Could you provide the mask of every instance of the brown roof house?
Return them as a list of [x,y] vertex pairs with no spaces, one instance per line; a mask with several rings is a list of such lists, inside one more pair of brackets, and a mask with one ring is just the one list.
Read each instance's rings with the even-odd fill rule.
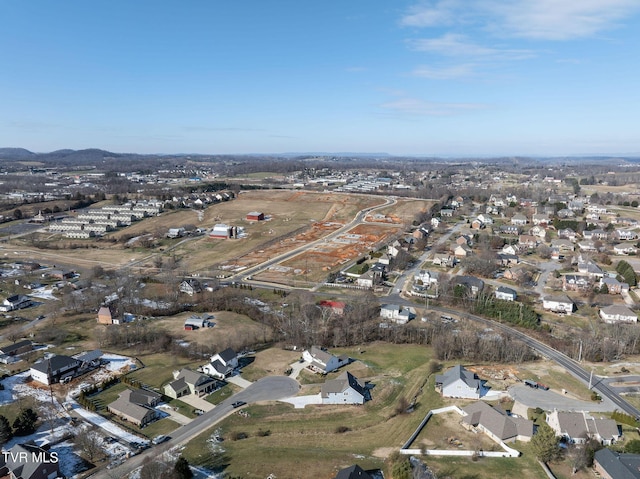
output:
[[158,412],[149,404],[153,404],[154,398],[144,393],[152,393],[146,390],[134,391],[128,389],[124,391],[119,395],[118,399],[107,405],[108,411],[124,420],[132,423],[140,427],[144,427],[158,418]]
[[103,306],[98,310],[97,323],[100,324],[109,325],[113,324],[113,319],[111,311],[109,307],[107,306]]

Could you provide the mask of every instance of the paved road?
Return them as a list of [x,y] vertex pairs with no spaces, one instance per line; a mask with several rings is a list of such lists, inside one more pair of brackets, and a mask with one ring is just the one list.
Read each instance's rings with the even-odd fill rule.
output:
[[616,406],[610,401],[606,399],[600,402],[583,401],[567,397],[550,390],[535,389],[525,386],[519,385],[510,387],[508,391],[511,396],[516,401],[530,408],[535,408],[539,407],[546,411],[551,411],[554,409],[565,411],[580,411],[609,412],[615,410]]
[[636,375],[631,375],[629,376],[618,376],[603,378],[600,380],[604,383],[610,388],[621,394],[624,393],[640,393],[640,376]]
[[[587,371],[575,361],[562,353],[520,331],[503,324],[467,313],[462,313],[454,309],[441,307],[434,307],[433,310],[450,314],[454,314],[467,319],[484,324],[494,329],[516,338],[523,342],[543,356],[557,363],[564,368],[575,377],[579,379],[585,384],[591,384],[591,389],[595,391],[602,397],[611,401],[616,409],[620,410],[635,417],[640,417],[640,411],[624,400],[618,392],[599,377],[595,375],[591,376],[591,371]],[[410,304],[409,302],[405,300],[405,303]]]
[[230,405],[236,401],[243,401],[249,403],[282,399],[293,396],[299,392],[300,386],[298,382],[292,378],[281,376],[272,376],[263,378],[253,383],[244,390],[234,395],[216,406],[213,410],[209,411],[173,432],[170,440],[161,445],[152,447],[140,454],[131,458],[121,465],[111,470],[102,469],[89,477],[96,479],[119,479],[124,478],[134,470],[141,466],[145,460],[156,458],[163,451],[173,447],[187,443],[191,439],[217,423],[236,410]]

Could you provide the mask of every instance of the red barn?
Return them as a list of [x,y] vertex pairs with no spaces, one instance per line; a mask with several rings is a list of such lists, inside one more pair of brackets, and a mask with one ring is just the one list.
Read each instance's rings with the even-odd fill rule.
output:
[[255,211],[251,212],[246,215],[246,219],[249,221],[261,221],[265,219],[264,214],[265,213]]

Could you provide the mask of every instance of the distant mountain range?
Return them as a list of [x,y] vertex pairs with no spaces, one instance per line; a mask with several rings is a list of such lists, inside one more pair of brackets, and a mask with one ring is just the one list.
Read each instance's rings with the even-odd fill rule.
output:
[[395,158],[411,158],[416,160],[454,162],[465,161],[477,161],[482,162],[495,161],[499,162],[510,161],[534,161],[546,164],[570,164],[578,162],[601,162],[617,163],[621,162],[640,163],[640,155],[595,155],[551,157],[537,157],[515,156],[511,157],[499,156],[492,157],[482,156],[472,157],[468,156],[451,157],[441,157],[426,155],[404,155],[398,156],[383,152],[289,152],[278,154],[264,154],[260,153],[231,155],[232,154],[191,154],[187,153],[175,154],[155,154],[117,153],[95,148],[78,150],[68,149],[63,149],[45,153],[36,153],[23,148],[0,148],[0,162],[12,161],[17,162],[24,161],[55,162],[60,164],[93,165],[109,160],[114,161],[125,161],[137,159],[149,160],[155,158],[164,159],[173,158],[224,157],[285,158],[303,158],[316,157],[329,158],[334,157],[391,160]]

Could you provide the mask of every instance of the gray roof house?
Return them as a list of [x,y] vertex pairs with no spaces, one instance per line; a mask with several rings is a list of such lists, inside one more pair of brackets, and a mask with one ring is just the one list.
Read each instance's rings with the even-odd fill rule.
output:
[[206,374],[202,374],[185,368],[179,371],[174,371],[174,380],[164,387],[165,395],[175,399],[186,395],[193,394],[200,396],[206,395],[216,389],[217,382]]
[[24,479],[54,479],[62,476],[59,470],[59,460],[52,455],[48,450],[34,444],[16,444],[4,454],[0,460],[0,477]]
[[487,393],[487,389],[484,385],[485,381],[479,379],[474,372],[466,370],[462,365],[457,365],[447,371],[441,375],[437,375],[435,380],[436,390],[440,391],[443,397],[461,398],[470,399],[478,399]]
[[346,355],[342,355],[338,357],[330,353],[326,350],[315,346],[312,346],[311,348],[303,352],[303,359],[310,363],[309,368],[315,372],[325,374],[335,370],[350,362],[350,358]]
[[603,445],[611,445],[622,437],[615,420],[603,418],[595,418],[590,416],[584,412],[567,412],[555,410],[547,415],[547,422],[554,431],[557,436],[562,436],[571,442],[579,444],[583,444],[589,439],[595,439]]
[[81,362],[71,357],[63,355],[57,355],[37,363],[32,366],[30,370],[30,373],[33,379],[43,384],[47,384],[54,383],[66,377],[72,377],[81,366]]
[[349,372],[344,372],[335,379],[328,380],[322,385],[321,394],[322,404],[362,404],[370,399],[370,394],[366,385]]
[[202,367],[202,371],[206,374],[221,379],[223,379],[232,374],[234,369],[238,367],[238,357],[235,351],[230,348],[228,348],[223,351],[211,357],[209,363]]
[[107,406],[108,411],[124,420],[132,423],[140,427],[143,427],[158,418],[158,413],[151,407],[144,404],[139,404],[133,401],[137,396],[131,394],[131,390],[125,390],[120,394],[118,398]]
[[599,314],[602,320],[607,323],[627,322],[634,323],[638,321],[638,317],[637,314],[627,307],[622,305],[612,305],[610,306],[602,307],[599,312]]
[[359,466],[358,465],[354,465],[343,469],[338,472],[334,479],[373,479],[373,476],[368,473]]
[[640,479],[640,454],[628,454],[616,452],[608,448],[604,448],[595,452],[594,459],[594,467],[601,477],[611,479]]
[[518,440],[528,442],[533,437],[533,421],[522,418],[509,416],[505,411],[493,407],[486,403],[479,401],[461,409],[465,415],[461,423],[470,429],[479,430],[485,433],[498,442],[512,442]]
[[516,297],[517,297],[517,293],[514,289],[503,286],[499,286],[495,291],[495,295],[496,299],[508,301],[515,301]]

